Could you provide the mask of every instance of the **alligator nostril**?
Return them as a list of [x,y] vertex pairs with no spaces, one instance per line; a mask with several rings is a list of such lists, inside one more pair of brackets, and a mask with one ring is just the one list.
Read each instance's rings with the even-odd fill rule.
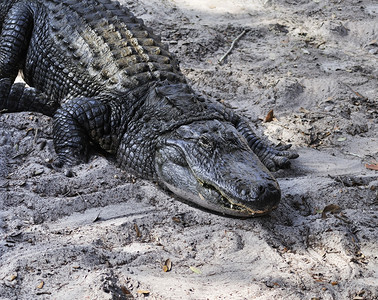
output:
[[271,201],[272,200],[278,200],[279,202],[280,195],[280,191],[277,187],[276,185],[269,183],[268,184],[259,186],[257,190],[260,200],[264,199],[267,200]]
[[272,184],[268,183],[270,184],[264,185],[259,186],[258,191],[259,195],[264,195],[266,196],[277,193],[278,191],[277,187],[273,184]]
[[270,198],[278,192],[277,187],[273,184],[268,183],[268,184],[252,187],[246,184],[241,184],[239,185],[237,190],[239,195],[244,199],[249,198],[254,198],[256,197],[261,199],[266,198]]
[[271,183],[269,183],[266,187],[266,189],[270,192],[278,191],[277,190],[277,186]]
[[277,205],[280,200],[280,198],[281,194],[279,189],[276,185],[268,183],[264,188],[264,190],[263,194],[261,194],[265,200],[265,201],[270,202],[270,205]]
[[249,196],[251,192],[250,188],[246,186],[241,186],[239,192],[240,190],[240,195],[243,197],[247,197]]

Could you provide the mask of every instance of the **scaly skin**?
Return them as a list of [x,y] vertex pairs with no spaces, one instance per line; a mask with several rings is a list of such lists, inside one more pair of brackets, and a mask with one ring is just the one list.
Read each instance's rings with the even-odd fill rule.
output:
[[[279,186],[269,171],[288,166],[290,158],[296,158],[297,154],[287,151],[288,147],[271,148],[256,137],[244,119],[222,106],[196,95],[186,82],[175,59],[157,37],[125,8],[110,0],[33,0],[29,1],[5,0],[0,3],[0,112],[36,111],[53,117],[54,144],[57,155],[55,166],[74,165],[86,160],[89,146],[94,143],[115,157],[121,167],[142,177],[157,181],[181,197],[217,212],[237,216],[249,216],[267,213],[276,207],[280,199]],[[20,69],[28,86],[14,81]]]

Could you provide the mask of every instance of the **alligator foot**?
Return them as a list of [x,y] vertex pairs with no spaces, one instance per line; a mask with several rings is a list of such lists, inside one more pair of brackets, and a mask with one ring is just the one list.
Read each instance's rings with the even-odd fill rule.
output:
[[266,167],[271,171],[277,171],[278,169],[289,168],[291,163],[290,159],[296,159],[299,155],[294,151],[286,151],[292,146],[291,144],[283,145],[278,145],[274,147],[268,146],[263,144],[264,148],[258,149],[257,154],[255,150],[255,152]]
[[271,146],[264,142],[258,137],[254,133],[248,123],[243,118],[238,118],[237,121],[236,127],[241,134],[245,137],[250,147],[263,163],[270,171],[275,171],[279,169],[286,168],[290,167],[290,159],[296,159],[299,155],[294,151],[288,151],[292,144],[284,145]]
[[77,165],[86,161],[88,157],[88,150],[91,143],[96,143],[100,145],[102,149],[106,151],[112,147],[111,131],[110,108],[99,100],[84,97],[69,100],[59,109],[55,113],[53,121],[53,126],[54,146],[58,157],[55,163],[55,167],[72,166]]
[[72,167],[78,165],[87,161],[86,156],[83,154],[74,154],[74,150],[76,149],[70,149],[73,151],[68,151],[65,153],[58,153],[58,156],[56,160],[54,160],[53,164],[53,168],[57,169],[61,169],[66,166]]
[[286,168],[290,167],[290,159],[294,159],[299,156],[296,152],[292,150],[288,151],[292,146],[291,144],[283,145],[271,146],[257,137],[246,119],[238,115],[231,110],[219,104],[215,104],[211,103],[211,109],[219,113],[223,116],[225,120],[230,121],[234,125],[237,130],[246,140],[248,144],[251,149],[258,157],[263,164],[271,171],[275,171],[279,169]]
[[54,147],[57,154],[57,158],[54,162],[54,167],[58,168],[62,168],[65,166],[74,166],[86,161],[88,150],[88,137],[83,127],[73,114],[75,110],[68,111],[70,110],[59,109],[54,117],[53,124]]
[[63,173],[66,177],[71,178],[76,176],[77,174],[70,168],[64,167],[63,163],[62,162],[58,160],[59,161],[55,161],[52,163],[48,163],[46,166],[51,169],[55,170],[56,172]]

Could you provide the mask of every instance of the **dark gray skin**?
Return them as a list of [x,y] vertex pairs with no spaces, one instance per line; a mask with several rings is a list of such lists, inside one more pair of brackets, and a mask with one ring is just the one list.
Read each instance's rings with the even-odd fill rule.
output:
[[[57,155],[55,166],[60,167],[79,164],[87,159],[89,149],[93,144],[114,156],[119,166],[141,177],[159,182],[178,196],[198,205],[219,213],[240,217],[246,217],[265,214],[276,208],[280,200],[280,190],[278,184],[269,171],[289,166],[291,158],[297,158],[297,154],[287,150],[290,146],[270,147],[257,138],[245,120],[230,110],[198,95],[189,87],[174,58],[156,36],[126,9],[118,4],[109,0],[64,1],[52,0],[3,0],[0,5],[0,112],[34,111],[53,117],[54,144]],[[13,82],[20,70],[27,85]]]

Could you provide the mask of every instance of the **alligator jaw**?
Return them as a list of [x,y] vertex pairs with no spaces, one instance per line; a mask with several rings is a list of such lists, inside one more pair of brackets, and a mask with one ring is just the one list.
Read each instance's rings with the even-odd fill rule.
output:
[[[219,203],[228,211],[229,211],[228,214],[233,215],[242,216],[243,215],[246,217],[250,216],[250,217],[262,215],[266,214],[275,209],[277,206],[270,208],[272,209],[266,210],[254,210],[242,204],[236,203],[229,199],[221,195]],[[201,200],[205,202],[206,200],[203,195],[199,192],[199,196]],[[232,211],[236,212],[233,214]]]
[[[241,203],[238,201],[227,196],[211,184],[208,184],[197,178],[196,178],[201,187],[205,189],[213,191],[213,194],[216,193],[218,194],[217,200],[217,204],[223,208],[225,214],[234,216],[243,217],[248,217],[261,216],[269,213],[277,208],[278,204],[264,209],[254,208],[249,207],[245,204]],[[202,202],[207,204],[208,200],[199,192],[199,196]]]
[[279,189],[273,196],[279,200],[275,200],[273,204],[267,203],[267,205],[260,205],[266,201],[265,197],[269,197],[269,195],[260,195],[255,199],[251,199],[250,201],[246,201],[238,200],[228,196],[223,193],[213,185],[205,183],[194,176],[191,178],[198,183],[193,185],[191,189],[186,186],[182,186],[180,187],[172,184],[164,180],[160,180],[169,190],[181,198],[190,203],[193,203],[206,209],[226,215],[243,218],[254,217],[267,214],[273,210],[278,206],[280,195]]

